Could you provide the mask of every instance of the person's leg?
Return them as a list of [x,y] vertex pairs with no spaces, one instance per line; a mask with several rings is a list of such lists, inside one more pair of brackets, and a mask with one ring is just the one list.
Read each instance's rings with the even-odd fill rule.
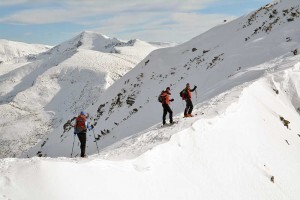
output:
[[163,126],[166,122],[166,116],[168,111],[167,110],[166,106],[169,106],[166,104],[162,104],[163,108]]
[[186,107],[184,111],[184,116],[186,117],[188,113],[189,108],[188,99],[186,99]]
[[81,145],[80,144],[81,153],[81,157],[84,157],[85,156],[86,142],[86,131],[82,131],[84,132],[81,132],[77,134]]
[[189,109],[188,113],[190,116],[193,110],[193,104],[190,98],[189,101]]
[[166,108],[167,110],[167,111],[169,114],[170,123],[173,123],[173,112],[168,104]]

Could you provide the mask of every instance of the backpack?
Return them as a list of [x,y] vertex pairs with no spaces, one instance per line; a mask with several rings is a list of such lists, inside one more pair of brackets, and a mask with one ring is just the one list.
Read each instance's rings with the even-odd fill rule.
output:
[[76,127],[75,125],[76,130],[78,133],[83,131],[86,130],[86,126],[85,124],[86,120],[86,116],[84,115],[79,115],[76,119]]
[[184,100],[187,98],[187,93],[186,89],[183,89],[180,93],[180,98],[181,96],[183,101]]
[[163,95],[164,91],[162,91],[160,95],[158,96],[158,100],[160,103],[164,103],[162,102],[166,99],[165,98]]

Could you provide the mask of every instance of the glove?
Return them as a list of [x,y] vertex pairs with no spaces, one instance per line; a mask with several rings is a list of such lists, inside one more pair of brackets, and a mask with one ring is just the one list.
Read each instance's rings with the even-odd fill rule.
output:
[[91,129],[94,129],[94,125],[91,125]]
[[169,100],[172,102],[175,100],[173,99]]
[[90,132],[92,130],[94,126],[89,124],[88,123],[87,127]]

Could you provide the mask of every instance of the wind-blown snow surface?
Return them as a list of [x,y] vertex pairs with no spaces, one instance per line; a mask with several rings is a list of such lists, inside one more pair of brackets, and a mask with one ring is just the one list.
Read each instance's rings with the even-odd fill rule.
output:
[[10,63],[5,66],[13,68],[2,73],[0,77],[0,111],[5,117],[0,120],[0,144],[4,147],[0,151],[0,157],[4,157],[19,156],[22,152],[26,151],[33,146],[52,130],[58,127],[62,127],[66,120],[67,120],[86,108],[96,102],[98,98],[102,98],[102,93],[113,83],[131,69],[147,55],[158,47],[139,40],[121,41],[117,39],[112,39],[108,37],[97,33],[86,31],[68,41],[54,47],[48,51],[32,57],[22,64],[18,63],[17,66]]
[[[286,0],[279,3],[275,2],[267,5],[251,13],[229,23],[216,27],[184,44],[171,48],[155,50],[134,68],[106,90],[105,95],[101,96],[86,109],[90,113],[92,121],[95,125],[95,132],[89,132],[87,154],[97,153],[94,136],[95,134],[100,150],[124,138],[138,133],[160,122],[162,113],[161,105],[157,101],[157,97],[162,90],[170,85],[172,96],[175,100],[171,105],[175,114],[183,113],[185,105],[178,95],[188,82],[192,85],[198,85],[197,94],[193,93],[193,101],[195,105],[206,101],[234,87],[249,81],[252,81],[277,68],[276,63],[281,60],[298,54],[300,46],[300,12],[299,1],[291,0]],[[73,131],[67,123],[63,126],[58,127],[33,148],[22,156],[24,157],[37,155],[54,157],[61,156],[70,156],[73,139]],[[75,156],[79,153],[79,143],[75,142]]]
[[[169,127],[160,128],[158,124],[144,132],[120,142],[98,156],[93,156],[87,159],[47,158],[15,159],[2,159],[0,163],[0,199],[22,199],[26,200],[45,199],[135,199],[195,199],[250,200],[254,199],[261,200],[269,199],[278,200],[296,200],[300,198],[300,126],[299,122],[300,117],[294,106],[299,106],[300,90],[300,56],[265,63],[264,67],[276,65],[276,70],[265,75],[258,80],[240,85],[208,101],[198,105],[195,111],[196,117],[183,119],[180,115],[175,117],[180,123]],[[286,128],[280,117],[290,122]]]

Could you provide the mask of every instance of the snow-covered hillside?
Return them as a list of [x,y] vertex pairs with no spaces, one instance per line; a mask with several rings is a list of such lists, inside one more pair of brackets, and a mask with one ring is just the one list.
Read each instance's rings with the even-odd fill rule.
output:
[[[46,45],[34,44],[28,44],[20,42],[10,41],[1,39],[0,42],[0,64],[1,64],[14,59],[17,61],[22,58],[28,56],[28,59],[32,56],[46,51],[50,49],[51,47]],[[3,67],[0,65],[0,66],[2,69]]]
[[[267,5],[234,21],[214,28],[184,44],[170,48],[156,50],[151,53],[134,68],[111,85],[106,81],[107,87],[97,96],[93,96],[95,89],[86,94],[94,100],[87,102],[87,96],[76,96],[77,89],[69,93],[68,89],[74,84],[78,89],[88,81],[77,82],[83,79],[103,86],[94,74],[87,70],[79,70],[84,66],[73,64],[87,57],[86,62],[96,54],[90,55],[91,51],[83,48],[92,46],[90,42],[82,43],[77,47],[78,42],[76,38],[48,52],[49,61],[59,49],[68,52],[74,48],[76,52],[55,67],[50,67],[30,88],[41,86],[40,94],[32,92],[31,100],[22,104],[22,93],[18,93],[12,101],[24,106],[19,112],[26,112],[28,108],[41,106],[51,97],[55,98],[42,109],[46,111],[66,114],[61,120],[55,121],[53,130],[38,133],[46,133],[41,141],[22,156],[31,158],[10,158],[0,159],[0,199],[48,200],[79,199],[159,199],[254,200],[300,200],[300,54],[300,2],[296,0],[279,0]],[[74,136],[72,129],[66,121],[74,117],[82,109],[88,111],[95,126],[95,132],[89,132],[87,150],[89,158],[70,158]],[[156,99],[160,92],[169,85],[172,95],[176,99],[171,105],[178,123],[171,126],[161,127],[162,108]],[[193,93],[194,110],[195,118],[183,118],[184,104],[178,95],[187,82],[198,86],[197,93]],[[31,146],[24,135],[22,142],[10,147],[9,151],[20,152],[21,144]],[[69,102],[61,100],[74,98],[75,102],[73,109],[68,109]],[[75,136],[75,156],[79,153],[78,140]],[[29,123],[18,127],[26,132],[27,126],[39,124]],[[62,88],[61,92],[51,94],[56,88]],[[112,72],[105,68],[103,73],[108,75]],[[101,149],[98,156],[96,143]],[[35,120],[42,120],[42,116],[36,116]],[[18,123],[26,121],[18,117]],[[8,121],[2,127],[10,127]],[[64,109],[75,111],[69,114]],[[8,117],[12,116],[11,112],[6,112]],[[28,102],[35,102],[30,107]],[[22,134],[16,131],[13,135]],[[35,155],[48,157],[33,157]],[[13,111],[17,113],[17,106]]]
[[26,63],[13,65],[13,70],[8,70],[2,73],[0,77],[0,112],[7,117],[0,120],[0,144],[5,147],[0,150],[0,157],[6,157],[17,156],[36,144],[42,138],[53,130],[63,125],[65,121],[72,117],[82,110],[95,103],[97,99],[102,98],[102,93],[113,83],[134,67],[141,60],[152,51],[159,48],[139,40],[121,41],[116,39],[112,39],[97,33],[85,31],[79,35],[61,44],[54,47],[48,51],[32,57],[30,61],[26,60]]
[[247,68],[254,71],[264,68],[270,69],[260,79],[237,86],[209,100],[197,105],[195,111],[196,117],[183,119],[180,115],[175,117],[179,124],[162,128],[158,124],[141,133],[120,142],[102,152],[87,159],[75,158],[58,158],[0,159],[0,199],[46,200],[81,199],[130,199],[134,200],[145,199],[185,199],[189,200],[200,199],[211,200],[215,199],[230,200],[263,200],[267,199],[280,200],[298,200],[300,196],[300,134],[299,114],[294,107],[299,106],[300,90],[300,56],[295,56],[282,59],[273,60],[260,65]]
[[[182,113],[185,106],[178,93],[185,87],[186,82],[198,86],[197,93],[193,95],[194,104],[201,103],[210,99],[240,84],[257,79],[274,68],[260,64],[273,60],[273,62],[288,57],[296,56],[300,47],[300,32],[298,28],[300,24],[300,10],[298,1],[286,0],[267,5],[251,13],[229,23],[216,27],[184,44],[172,48],[160,49],[153,52],[134,68],[106,90],[105,94],[99,97],[86,109],[90,114],[95,127],[95,133],[97,141],[101,149],[106,147],[124,138],[138,133],[160,122],[162,115],[161,105],[157,101],[157,97],[163,89],[170,85],[172,96],[175,100],[171,105],[175,114]],[[72,129],[65,121],[65,126],[59,126],[27,153],[23,157],[36,155],[53,157],[60,156],[69,156],[73,141]],[[93,132],[90,132],[87,153],[92,154],[97,152]],[[78,147],[76,153],[80,152]],[[70,120],[75,116],[70,116]]]

